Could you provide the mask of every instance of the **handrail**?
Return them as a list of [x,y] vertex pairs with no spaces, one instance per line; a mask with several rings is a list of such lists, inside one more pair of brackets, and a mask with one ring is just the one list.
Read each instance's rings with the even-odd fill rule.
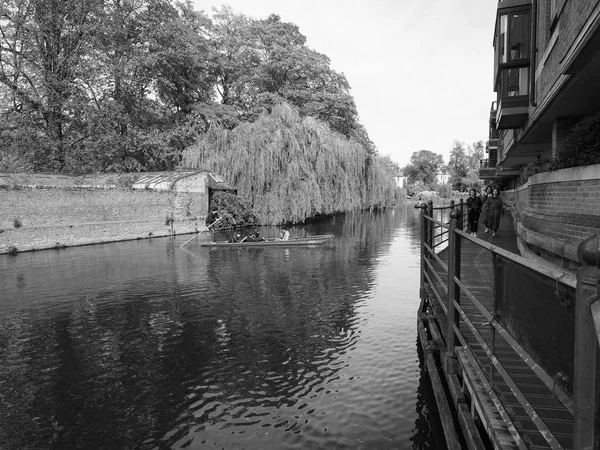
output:
[[433,271],[433,267],[430,261],[428,260],[423,261],[428,265],[431,270],[432,268],[432,273],[433,275],[440,284],[446,295],[448,294],[448,288],[443,282],[440,277],[434,269]]
[[532,370],[549,389],[553,391],[559,401],[573,414],[574,412],[574,406],[571,397],[561,388],[555,385],[555,380],[546,373],[535,361],[496,319],[493,315],[489,313],[464,284],[459,280],[455,278],[453,279],[485,318],[490,325],[498,332],[520,357]]
[[576,277],[570,273],[542,265],[534,261],[530,260],[499,247],[495,246],[484,241],[478,240],[461,230],[455,230],[456,233],[475,243],[481,247],[488,250],[492,253],[499,255],[510,261],[526,267],[550,278],[556,279],[560,279],[560,283],[575,289],[577,284]]
[[[445,305],[436,289],[432,289],[435,296],[445,315],[447,316],[447,308]],[[428,281],[430,285],[433,285],[432,280],[428,272],[424,272],[425,277]]]
[[493,351],[487,344],[484,339],[459,304],[453,302],[455,307],[459,313],[464,322],[469,328],[471,332],[494,366],[504,381],[511,390],[519,402],[548,444],[554,450],[562,450],[563,448],[549,429],[533,408],[522,392],[495,355]]
[[600,297],[600,236],[596,235],[585,240],[578,246],[578,256],[581,267],[577,273],[577,280],[575,314],[576,325],[575,329],[574,374],[574,396],[575,407],[574,438],[573,448],[582,449],[598,449],[597,423],[599,419],[597,415],[598,407],[596,403],[598,394],[596,388],[599,384],[598,379],[600,375],[597,371],[598,363],[596,355],[598,354],[599,327],[597,321],[598,301]]
[[432,216],[425,215],[425,219],[429,220],[432,223],[444,228],[449,228],[449,225],[431,217]]
[[[598,408],[594,403],[599,393],[595,390],[599,383],[600,374],[596,373],[597,362],[596,357],[600,339],[600,237],[596,236],[585,240],[579,247],[579,256],[582,267],[575,277],[572,273],[545,266],[473,237],[464,231],[466,225],[463,202],[449,207],[433,207],[433,203],[422,209],[422,230],[427,230],[429,244],[422,247],[428,256],[422,259],[422,292],[426,292],[427,282],[432,294],[430,301],[435,302],[447,318],[447,327],[445,335],[446,354],[443,358],[453,358],[456,345],[467,345],[466,341],[460,330],[461,323],[467,327],[489,359],[491,372],[485,375],[491,381],[495,370],[523,408],[539,433],[552,449],[563,449],[550,429],[552,422],[545,423],[513,378],[501,352],[502,363],[496,353],[496,339],[502,339],[516,354],[548,390],[574,417],[573,448],[588,448],[598,450],[593,443],[598,441],[597,430],[593,425],[599,418],[597,414]],[[497,295],[503,293],[494,286],[515,269],[498,269],[497,262],[505,262],[535,276],[536,282],[547,283],[576,291],[574,372],[573,397],[546,372],[548,366],[540,367],[529,353],[498,320],[496,316]],[[491,309],[485,306],[461,279],[461,242],[471,242],[490,253],[493,260],[493,301]],[[433,210],[450,210],[450,223],[445,223],[433,217]],[[437,255],[436,248],[443,243],[448,243],[448,265]],[[460,301],[461,295],[474,305],[478,313],[466,313]],[[491,327],[491,342],[486,342],[481,333],[482,325]],[[480,314],[485,322],[473,321],[469,315]],[[444,359],[444,366],[448,371],[455,367]],[[563,353],[563,358],[569,359],[569,354]],[[448,284],[443,279],[446,274],[448,278]]]

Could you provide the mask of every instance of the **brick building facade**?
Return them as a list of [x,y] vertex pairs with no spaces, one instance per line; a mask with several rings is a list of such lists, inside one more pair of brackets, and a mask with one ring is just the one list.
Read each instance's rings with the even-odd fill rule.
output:
[[[564,248],[564,243],[579,241],[598,229],[593,226],[599,213],[596,209],[587,209],[592,202],[589,196],[600,176],[600,166],[589,166],[587,180],[572,179],[572,174],[568,170],[554,180],[546,183],[531,181],[526,188],[521,174],[524,166],[538,159],[551,159],[560,157],[563,141],[575,124],[584,117],[600,112],[600,0],[503,0],[498,3],[494,39],[494,90],[497,94],[497,101],[493,102],[490,114],[490,137],[487,145],[488,157],[479,173],[482,179],[507,191],[504,196],[514,200],[520,236],[525,242],[537,233],[543,233],[549,254],[551,249]],[[579,218],[587,225],[575,225],[572,214],[588,216]]]

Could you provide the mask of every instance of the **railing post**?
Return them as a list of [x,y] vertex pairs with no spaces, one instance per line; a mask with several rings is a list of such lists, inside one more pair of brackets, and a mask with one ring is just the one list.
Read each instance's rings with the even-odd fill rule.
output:
[[461,198],[459,204],[460,211],[461,215],[461,220],[457,222],[457,228],[461,229],[459,230],[464,230],[464,219],[466,216],[464,213],[464,200],[465,199]]
[[598,348],[597,339],[600,329],[596,328],[592,313],[600,297],[600,244],[598,236],[593,236],[583,241],[578,248],[578,255],[581,266],[577,273],[575,320],[574,379],[574,402],[575,406],[574,421],[574,441],[573,448],[584,450],[598,450],[600,446],[600,404],[598,397],[600,393],[600,374],[596,370],[598,362]]
[[425,278],[425,271],[427,270],[427,266],[424,261],[427,256],[427,252],[426,245],[428,237],[428,225],[427,221],[425,217],[427,210],[427,206],[423,204],[420,207],[421,211],[420,218],[421,237],[420,270],[420,298],[422,302],[426,299]]
[[[428,243],[430,247],[430,248],[434,249],[435,245],[434,239],[434,222],[432,221],[428,221]],[[428,215],[433,218],[434,218],[433,211],[433,201],[429,199],[427,207],[428,209]],[[428,258],[433,259],[431,255]]]
[[459,327],[459,316],[455,308],[453,300],[460,305],[460,290],[453,277],[460,279],[461,241],[460,236],[455,231],[456,228],[462,229],[459,225],[462,219],[462,209],[458,208],[453,208],[450,213],[450,220],[448,232],[448,299],[447,312],[448,310],[447,324],[448,328],[446,333],[447,339],[446,353],[444,362],[447,373],[456,373],[458,368],[456,356],[454,352],[457,338],[452,325]]

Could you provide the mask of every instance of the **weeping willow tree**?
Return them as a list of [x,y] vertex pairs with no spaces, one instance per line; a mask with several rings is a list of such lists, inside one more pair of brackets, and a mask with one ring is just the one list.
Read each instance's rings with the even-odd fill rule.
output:
[[255,122],[239,124],[233,131],[214,124],[200,141],[185,151],[183,157],[183,166],[206,169],[221,174],[234,186],[264,224],[275,224],[287,222],[302,222],[311,217],[355,210],[374,206],[395,204],[397,195],[392,170],[382,159],[368,153],[361,144],[332,131],[327,125],[311,117],[301,118],[295,109],[286,104],[280,104],[269,114],[262,115]]

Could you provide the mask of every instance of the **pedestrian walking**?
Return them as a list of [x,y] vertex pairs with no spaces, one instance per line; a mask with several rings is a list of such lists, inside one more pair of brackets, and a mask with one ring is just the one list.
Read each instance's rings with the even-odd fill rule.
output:
[[487,209],[487,199],[491,197],[493,189],[491,185],[487,185],[481,195],[482,207],[482,216],[480,219],[485,227],[484,233],[488,233],[490,228],[488,222],[489,215]]
[[500,220],[504,213],[504,207],[502,198],[500,196],[500,192],[496,187],[492,192],[491,196],[487,198],[486,202],[487,226],[491,231],[491,236],[496,236],[496,233],[499,227]]
[[482,200],[478,197],[475,189],[470,189],[469,196],[466,200],[469,231],[472,236],[477,237],[478,223],[482,208]]

